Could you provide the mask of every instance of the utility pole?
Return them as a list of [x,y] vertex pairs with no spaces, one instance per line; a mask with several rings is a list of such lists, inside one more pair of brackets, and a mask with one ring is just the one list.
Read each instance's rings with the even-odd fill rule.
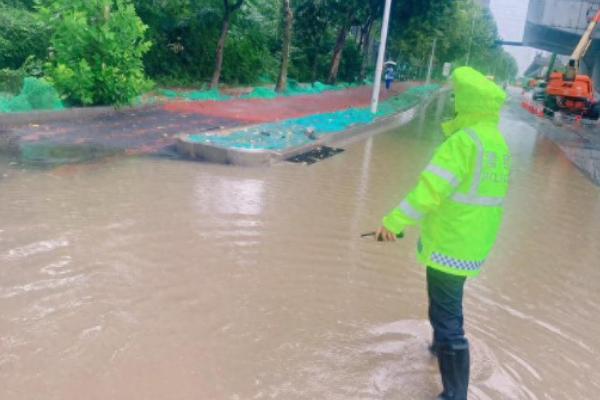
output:
[[433,64],[436,46],[437,38],[434,38],[432,49],[430,57],[427,75],[426,82],[426,84],[429,84],[431,79],[432,71]]
[[475,14],[473,15],[472,28],[468,49],[467,55],[466,57],[466,61],[465,65],[468,66],[469,64],[470,55],[473,38],[475,26]]
[[389,20],[391,5],[391,0],[386,0],[384,11],[378,55],[375,74],[375,78],[372,96],[371,105],[371,112],[376,114],[378,103],[379,95],[381,84],[381,79],[383,67],[383,61],[385,54],[386,44],[389,24]]

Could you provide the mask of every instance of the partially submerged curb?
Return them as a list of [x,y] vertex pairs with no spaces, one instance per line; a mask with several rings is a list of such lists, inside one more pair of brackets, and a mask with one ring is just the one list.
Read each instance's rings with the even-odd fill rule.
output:
[[[190,140],[190,134],[179,135],[177,139],[177,149],[179,153],[192,159],[215,163],[247,167],[266,167],[321,147],[350,142],[371,136],[408,123],[436,97],[443,91],[448,89],[442,88],[430,94],[427,98],[415,105],[402,111],[377,118],[374,122],[362,125],[358,125],[341,131],[322,136],[308,143],[283,149],[274,150],[262,149],[247,149],[231,148]],[[244,128],[236,127],[221,132],[221,134],[226,135]]]

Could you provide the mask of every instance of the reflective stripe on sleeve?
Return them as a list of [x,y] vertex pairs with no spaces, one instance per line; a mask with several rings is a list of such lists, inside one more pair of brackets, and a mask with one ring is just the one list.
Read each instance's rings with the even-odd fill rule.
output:
[[425,170],[443,179],[449,183],[452,188],[456,188],[460,182],[458,177],[452,172],[437,165],[433,164],[429,164]]
[[404,200],[403,200],[399,206],[399,209],[406,215],[411,218],[415,220],[419,220],[423,217],[423,213],[419,212],[419,211],[414,209],[406,199]]
[[473,194],[453,193],[449,198],[455,201],[460,203],[472,205],[489,206],[501,206],[503,203],[504,197],[489,196],[485,196]]

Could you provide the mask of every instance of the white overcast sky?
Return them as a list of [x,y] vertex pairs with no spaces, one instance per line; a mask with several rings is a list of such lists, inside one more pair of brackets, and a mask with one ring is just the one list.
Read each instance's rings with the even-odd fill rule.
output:
[[[504,40],[509,41],[522,42],[529,1],[530,0],[491,0],[490,6],[498,26],[500,35]],[[505,50],[514,56],[519,66],[519,74],[523,73],[525,69],[529,66],[536,53],[536,49],[526,47],[504,46]]]

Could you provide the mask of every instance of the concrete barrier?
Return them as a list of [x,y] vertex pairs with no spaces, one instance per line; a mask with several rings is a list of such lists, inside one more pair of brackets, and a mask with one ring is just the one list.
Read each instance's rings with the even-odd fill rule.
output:
[[[283,149],[272,150],[256,149],[238,149],[222,147],[217,145],[197,142],[190,139],[190,134],[179,135],[177,139],[177,148],[178,152],[188,158],[215,163],[249,167],[266,167],[323,146],[331,146],[345,144],[371,136],[405,124],[410,121],[441,93],[448,89],[441,89],[430,95],[427,99],[408,109],[382,117],[378,118],[372,123],[357,126],[338,132],[327,134],[311,142],[301,145]],[[245,127],[237,127],[220,132],[225,135]]]

